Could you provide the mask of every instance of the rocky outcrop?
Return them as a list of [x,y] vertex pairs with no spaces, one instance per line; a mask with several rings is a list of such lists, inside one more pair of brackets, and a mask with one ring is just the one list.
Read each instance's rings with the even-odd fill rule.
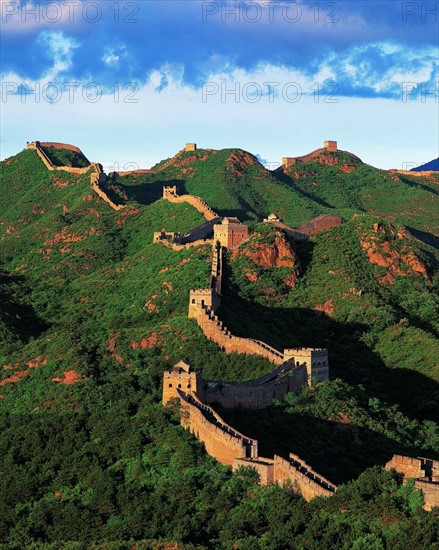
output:
[[[244,256],[251,260],[254,264],[265,269],[286,267],[292,269],[291,274],[285,279],[284,283],[292,289],[295,285],[299,274],[296,257],[293,247],[287,239],[284,233],[279,231],[275,233],[273,241],[269,243],[265,242],[262,235],[254,234],[251,239],[246,241],[244,246],[239,246],[231,250],[233,260],[240,256]],[[246,275],[248,281],[259,279],[257,275],[250,271]]]
[[409,276],[421,276],[430,282],[429,276],[425,264],[410,247],[410,243],[412,238],[408,231],[401,227],[397,232],[394,227],[389,224],[386,226],[380,223],[375,223],[371,232],[360,236],[360,243],[367,256],[368,260],[373,264],[377,266],[386,268],[387,271],[385,275],[376,277],[381,284],[390,285],[395,283],[396,277]]

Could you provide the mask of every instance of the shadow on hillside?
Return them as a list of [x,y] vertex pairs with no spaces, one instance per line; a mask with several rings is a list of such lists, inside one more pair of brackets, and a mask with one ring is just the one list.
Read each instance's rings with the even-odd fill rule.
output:
[[18,286],[21,295],[26,291],[24,277],[0,272],[0,319],[1,323],[22,341],[26,342],[31,338],[37,338],[50,327],[40,319],[32,306],[18,300],[14,295],[14,286]]
[[408,231],[410,232],[412,236],[416,238],[422,242],[434,248],[439,249],[439,237],[431,233],[410,227],[406,226]]
[[411,180],[404,176],[400,174],[399,173],[399,177],[402,182],[407,185],[414,188],[426,190],[436,195],[439,195],[439,191],[433,187],[432,186]]
[[[214,405],[215,409],[225,421],[247,436],[258,440],[259,455],[270,458],[277,454],[287,459],[290,452],[296,454],[319,473],[334,483],[341,484],[359,476],[365,469],[375,465],[384,465],[395,454],[402,454],[408,456],[424,456],[427,451],[408,446],[405,446],[382,434],[350,424],[323,420],[313,416],[287,412],[282,406],[271,406],[264,409],[255,410],[238,408],[226,410]],[[432,458],[438,458],[438,456],[428,450],[427,455]]]
[[290,308],[268,307],[252,302],[244,301],[227,294],[227,289],[224,289],[225,295],[218,315],[228,329],[235,335],[262,340],[281,351],[285,348],[306,347],[321,347],[329,349],[330,378],[340,378],[353,385],[359,384],[363,385],[368,394],[390,404],[397,403],[404,414],[421,419],[430,419],[438,421],[439,384],[418,371],[407,369],[388,368],[379,355],[361,341],[362,334],[367,331],[367,327],[358,323],[341,323],[320,312],[302,308]]
[[297,186],[295,184],[293,179],[282,171],[278,171],[280,172],[273,173],[274,177],[280,182],[292,189],[300,195],[308,200],[313,202],[317,204],[322,207],[330,209],[334,209],[335,207],[311,192],[305,191]]
[[121,196],[120,190],[116,188],[110,183],[109,184],[101,185],[102,190],[103,190],[109,199],[115,204],[119,206],[120,205],[125,205],[126,202]]
[[146,181],[142,183],[137,183],[132,185],[124,184],[119,178],[117,184],[126,195],[129,200],[133,200],[144,206],[150,205],[163,197],[163,187],[176,185],[178,194],[182,194],[186,193],[183,180],[165,180],[155,181],[150,183]]

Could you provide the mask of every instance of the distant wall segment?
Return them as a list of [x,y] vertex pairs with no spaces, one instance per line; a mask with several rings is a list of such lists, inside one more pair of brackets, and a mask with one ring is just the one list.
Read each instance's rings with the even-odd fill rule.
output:
[[111,200],[102,188],[101,186],[105,184],[107,179],[100,163],[91,163],[88,167],[79,168],[67,166],[55,166],[44,151],[44,147],[53,147],[70,150],[82,154],[82,152],[79,148],[72,145],[53,142],[37,142],[28,142],[26,148],[29,149],[35,150],[38,155],[41,159],[45,166],[50,171],[62,171],[77,175],[86,174],[91,171],[90,180],[91,188],[108,204],[116,211],[123,209],[125,205],[118,205]]

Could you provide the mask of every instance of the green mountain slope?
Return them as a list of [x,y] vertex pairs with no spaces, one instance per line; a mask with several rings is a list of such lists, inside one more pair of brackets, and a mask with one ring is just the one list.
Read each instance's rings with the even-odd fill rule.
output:
[[115,178],[122,192],[133,202],[146,203],[148,190],[154,200],[160,197],[163,182],[176,183],[180,193],[185,192],[200,196],[215,210],[221,214],[237,215],[243,220],[259,220],[274,211],[288,224],[292,226],[305,222],[320,214],[337,214],[348,220],[356,213],[367,212],[436,236],[439,230],[435,202],[438,192],[439,175],[426,178],[387,172],[362,163],[359,159],[341,151],[334,153],[326,152],[311,162],[293,165],[286,170],[281,169],[271,172],[264,168],[253,155],[239,149],[225,149],[220,151],[202,150],[183,153],[167,167],[152,173],[141,173]]
[[[337,152],[328,165],[314,162],[270,173],[251,154],[235,149],[183,153],[170,162],[162,161],[152,172],[113,177],[109,187],[128,204],[116,213],[90,189],[90,174],[76,176],[60,171],[48,172],[34,150],[26,150],[0,164],[0,443],[3,460],[0,469],[0,542],[7,548],[37,547],[84,548],[100,543],[109,548],[155,548],[158,539],[199,545],[203,548],[253,548],[384,547],[399,544],[403,548],[430,547],[434,539],[432,516],[421,510],[422,498],[411,486],[399,487],[394,475],[375,466],[350,483],[366,467],[384,464],[396,451],[438,457],[437,394],[437,250],[411,236],[400,224],[416,228],[422,237],[433,235],[437,202],[433,181],[393,177]],[[207,244],[178,251],[152,243],[155,230],[184,232],[204,220],[189,204],[173,204],[161,199],[163,184],[201,197],[216,211],[250,220],[250,245],[225,258],[224,296],[220,316],[234,333],[262,339],[278,348],[307,345],[329,347],[332,381],[265,411],[229,413],[248,431],[255,430],[269,452],[296,451],[343,485],[333,498],[306,503],[288,489],[257,486],[251,474],[234,475],[205,454],[200,444],[179,426],[176,413],[160,407],[162,372],[183,356],[208,379],[241,380],[256,378],[273,368],[266,360],[255,356],[227,355],[204,336],[195,321],[187,318],[189,290],[206,286],[209,280],[211,252]],[[322,213],[342,214],[347,223],[299,244],[281,243],[276,231],[257,221],[273,210],[292,226]],[[334,432],[333,420],[339,412],[352,428]],[[266,264],[264,253],[278,245],[278,261]],[[333,463],[339,449],[344,452],[341,464]]]

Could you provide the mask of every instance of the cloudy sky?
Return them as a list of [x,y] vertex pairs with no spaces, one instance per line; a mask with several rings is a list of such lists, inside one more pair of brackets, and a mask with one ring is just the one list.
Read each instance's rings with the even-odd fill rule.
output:
[[300,155],[319,147],[324,139],[338,140],[340,148],[354,152],[370,164],[384,168],[413,166],[437,158],[439,101],[438,44],[439,3],[435,1],[313,1],[259,0],[245,2],[189,0],[1,0],[1,159],[16,153],[32,140],[68,142],[80,146],[90,160],[102,162],[107,169],[147,167],[176,153],[187,141],[211,148],[240,147],[260,156],[267,165],[275,167],[282,157]]

